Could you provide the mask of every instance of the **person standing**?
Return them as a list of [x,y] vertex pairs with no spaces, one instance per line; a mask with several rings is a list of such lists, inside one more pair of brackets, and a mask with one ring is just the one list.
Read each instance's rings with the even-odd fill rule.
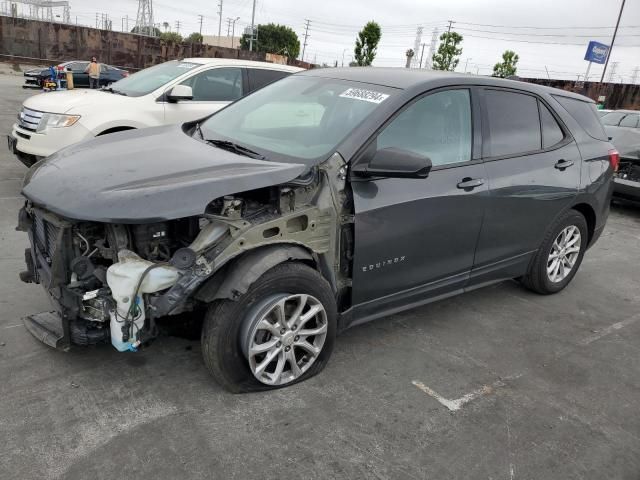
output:
[[97,61],[97,59],[94,55],[91,59],[91,61],[84,72],[89,74],[89,85],[92,90],[98,88],[99,84],[100,69],[100,65]]

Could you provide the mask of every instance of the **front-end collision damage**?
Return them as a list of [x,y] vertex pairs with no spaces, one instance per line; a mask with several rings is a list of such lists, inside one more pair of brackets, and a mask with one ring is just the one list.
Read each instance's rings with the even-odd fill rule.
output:
[[[200,216],[135,225],[67,221],[36,209],[29,202],[19,221],[21,229],[29,232],[32,245],[32,264],[23,279],[37,281],[53,271],[52,266],[57,265],[56,285],[46,282],[45,286],[58,308],[57,314],[63,327],[56,332],[72,343],[89,344],[111,337],[112,344],[120,351],[133,350],[156,335],[155,319],[191,310],[218,299],[237,299],[265,272],[280,263],[292,260],[307,262],[318,269],[333,287],[338,302],[346,309],[350,300],[350,281],[353,240],[353,216],[350,192],[346,188],[346,165],[338,153],[291,182],[214,198]],[[49,220],[63,224],[63,232],[56,231],[57,239],[65,236],[56,255],[47,256],[48,227],[43,215],[50,215]]]

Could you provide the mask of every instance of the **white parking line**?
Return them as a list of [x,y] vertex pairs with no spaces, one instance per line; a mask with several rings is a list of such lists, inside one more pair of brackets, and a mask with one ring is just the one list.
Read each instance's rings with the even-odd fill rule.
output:
[[0,197],[0,201],[3,200],[11,200],[22,199],[25,197],[19,196],[11,196],[7,197]]
[[640,314],[636,314],[622,321],[613,324],[597,332],[592,335],[587,337],[579,342],[579,345],[586,346],[627,326],[628,326],[640,320]]
[[[422,382],[415,380],[411,383],[425,393],[434,398],[445,407],[451,411],[456,411],[466,404],[479,397],[491,394],[496,388],[503,387],[506,385],[502,380],[498,380],[489,385],[485,385],[457,399],[448,399],[443,397]],[[518,378],[522,375],[515,375],[504,379],[513,379]]]
[[5,329],[14,328],[23,326],[23,324],[15,324],[17,325],[12,325],[4,326],[1,328]]

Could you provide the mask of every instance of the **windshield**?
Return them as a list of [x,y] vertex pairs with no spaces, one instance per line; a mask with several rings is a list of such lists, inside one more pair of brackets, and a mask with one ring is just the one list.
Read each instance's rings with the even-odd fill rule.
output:
[[269,159],[280,161],[310,160],[306,164],[314,164],[311,160],[328,156],[344,138],[396,90],[392,88],[327,78],[294,75],[274,83],[240,100],[211,117],[200,127],[206,140],[224,139],[245,146],[259,152]]
[[200,64],[187,62],[175,61],[171,61],[139,71],[110,85],[113,90],[128,96],[136,97],[148,94],[196,67],[200,66]]
[[615,126],[619,124],[620,120],[627,115],[627,113],[621,112],[610,112],[601,117],[601,122],[602,120],[603,125]]

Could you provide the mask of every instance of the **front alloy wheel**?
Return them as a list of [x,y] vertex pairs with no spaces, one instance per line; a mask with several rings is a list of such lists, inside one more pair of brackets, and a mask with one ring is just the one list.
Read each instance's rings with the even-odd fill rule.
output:
[[241,338],[243,352],[249,363],[250,370],[256,379],[266,385],[285,385],[296,380],[306,372],[315,362],[322,350],[327,334],[328,327],[327,314],[321,302],[313,296],[305,294],[282,294],[269,297],[252,308],[243,323]]
[[580,230],[576,226],[572,225],[563,229],[558,235],[553,243],[548,257],[547,266],[547,273],[551,282],[556,283],[562,282],[571,272],[580,254],[581,238]]

